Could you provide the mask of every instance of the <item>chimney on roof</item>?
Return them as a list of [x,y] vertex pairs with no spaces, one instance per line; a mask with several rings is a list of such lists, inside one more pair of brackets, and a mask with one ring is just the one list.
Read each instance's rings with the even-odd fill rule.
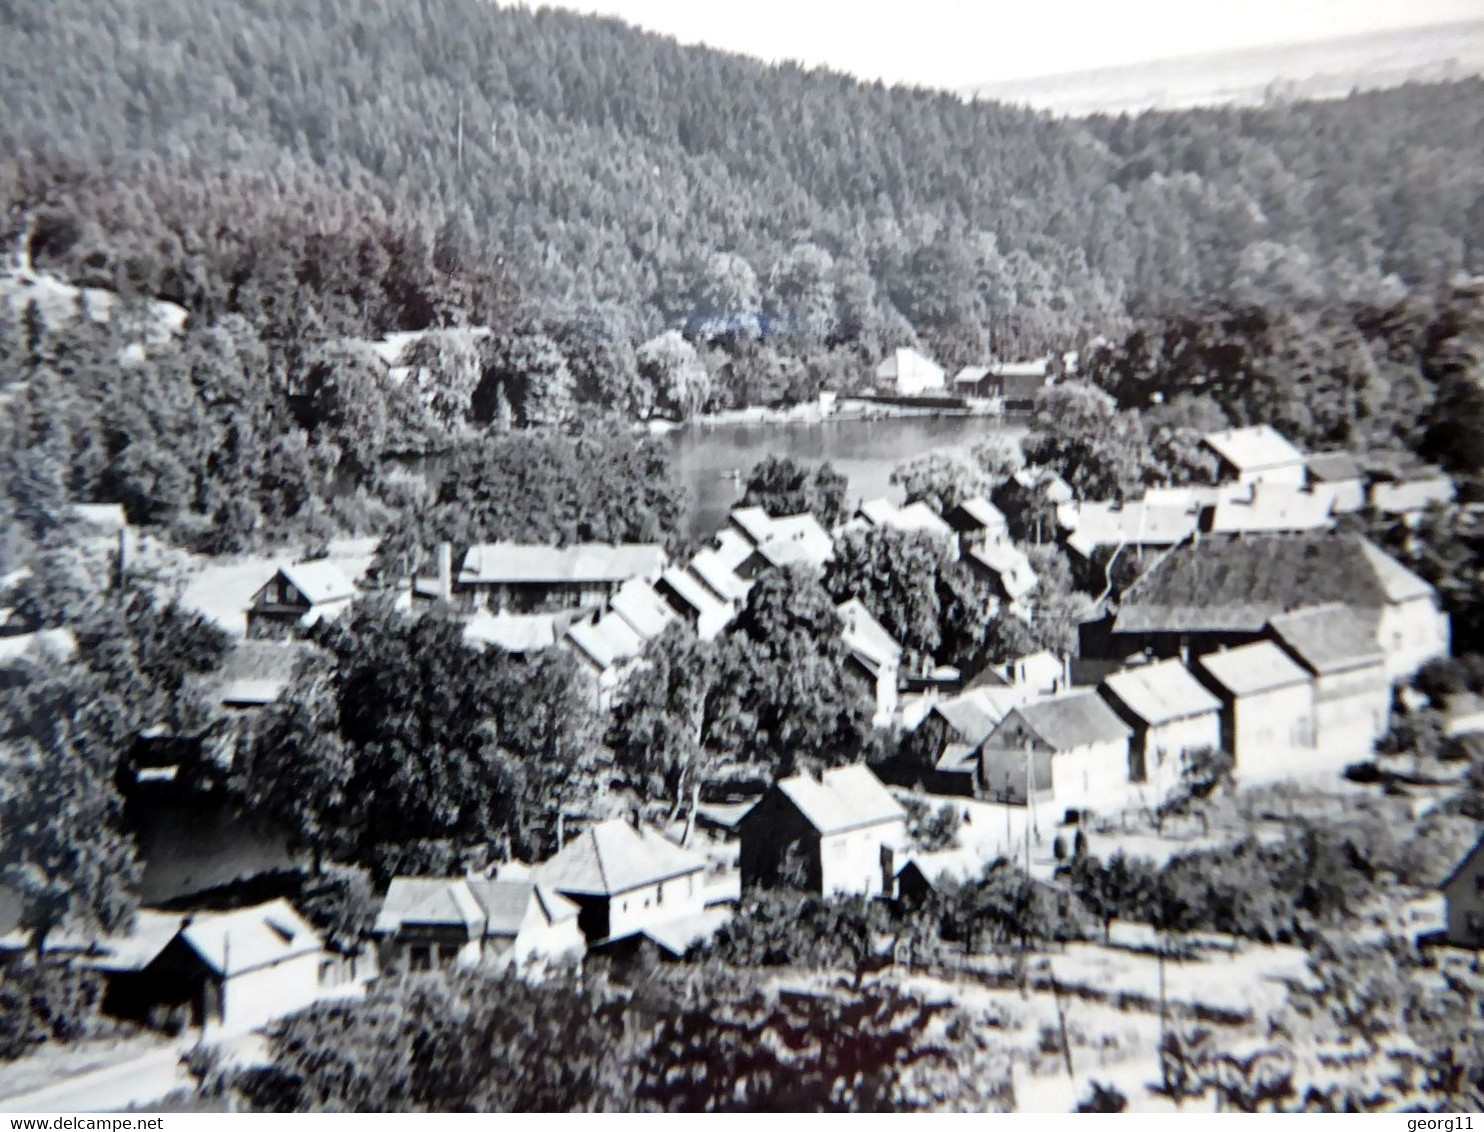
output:
[[437,595],[439,600],[446,602],[451,601],[452,591],[452,548],[449,542],[445,541],[439,543],[437,549]]

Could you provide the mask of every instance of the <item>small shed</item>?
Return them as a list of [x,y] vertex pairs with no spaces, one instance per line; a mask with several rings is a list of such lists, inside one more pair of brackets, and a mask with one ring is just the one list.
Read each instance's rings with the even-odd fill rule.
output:
[[1445,917],[1447,941],[1455,945],[1477,949],[1484,946],[1484,837],[1481,838],[1440,885],[1445,901],[1446,913]]

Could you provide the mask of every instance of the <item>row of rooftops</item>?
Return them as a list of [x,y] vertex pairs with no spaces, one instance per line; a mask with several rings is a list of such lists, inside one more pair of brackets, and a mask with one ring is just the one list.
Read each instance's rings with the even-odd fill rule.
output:
[[1385,659],[1369,619],[1343,603],[1329,603],[1274,616],[1268,623],[1271,638],[1205,654],[1193,662],[1208,679],[1202,681],[1183,661],[1173,659],[1130,666],[1106,676],[1097,687],[1043,695],[1044,687],[1028,685],[982,686],[936,704],[933,709],[970,750],[983,744],[1012,713],[1054,749],[1065,750],[1097,742],[1116,741],[1130,733],[1126,723],[1107,703],[1113,699],[1147,726],[1156,727],[1219,710],[1223,704],[1211,685],[1233,697],[1250,696],[1366,667],[1382,671]]

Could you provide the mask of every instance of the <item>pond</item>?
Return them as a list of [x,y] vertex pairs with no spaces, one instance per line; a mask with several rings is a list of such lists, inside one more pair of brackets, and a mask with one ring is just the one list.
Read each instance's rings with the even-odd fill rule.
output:
[[787,457],[811,465],[828,462],[849,480],[851,503],[880,496],[901,497],[889,481],[892,470],[907,460],[930,453],[958,453],[997,436],[1017,436],[1024,432],[1023,425],[974,416],[914,416],[799,423],[753,422],[686,425],[670,434],[677,478],[690,490],[692,505],[685,534],[702,539],[725,524],[727,514],[741,496],[749,469],[767,456]]

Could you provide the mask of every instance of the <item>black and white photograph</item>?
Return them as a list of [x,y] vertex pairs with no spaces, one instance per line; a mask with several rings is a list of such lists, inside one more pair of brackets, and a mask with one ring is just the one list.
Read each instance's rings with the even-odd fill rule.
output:
[[0,1113],[128,1115],[132,1128],[182,1131],[257,1114],[627,1113],[1398,1114],[1396,1127],[1464,1132],[1484,1109],[1484,0],[1042,0],[754,0],[0,0]]

